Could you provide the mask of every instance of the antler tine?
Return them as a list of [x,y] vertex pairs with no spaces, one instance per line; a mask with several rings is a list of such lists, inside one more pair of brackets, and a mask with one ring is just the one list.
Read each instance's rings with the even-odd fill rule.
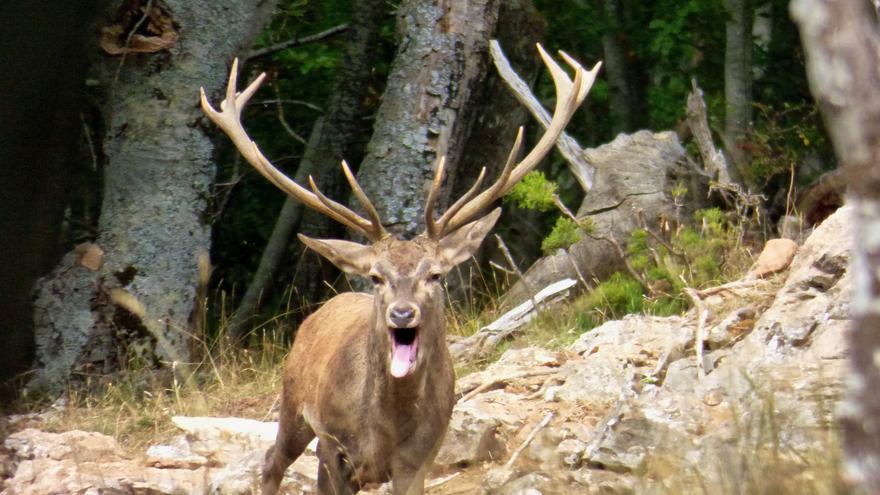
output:
[[[477,195],[484,179],[486,174],[486,167],[483,167],[477,179],[473,185],[469,190],[444,212],[440,219],[436,222],[439,227],[435,228],[434,238],[439,238],[458,228],[461,225],[454,225],[450,228],[449,220],[455,217],[457,213]],[[515,142],[510,151],[506,162],[499,177],[496,181],[484,194],[490,195],[494,195],[497,191],[507,180],[512,170],[512,165],[519,153],[523,140],[523,128],[520,126]]]
[[[241,92],[237,92],[238,58],[232,64],[226,89],[225,98],[220,104],[219,112],[209,103],[204,88],[200,88],[200,98],[201,106],[206,116],[220,128],[229,137],[240,153],[257,171],[282,191],[295,198],[307,206],[360,233],[374,241],[381,239],[384,233],[374,209],[367,208],[373,222],[369,221],[358,215],[346,207],[327,198],[309,191],[288,177],[275,167],[271,163],[263,154],[256,143],[249,137],[240,120],[242,110],[267,76],[263,72]],[[363,193],[358,186],[355,192],[359,199]]]
[[[308,179],[310,187],[313,193],[324,206],[337,216],[332,217],[363,235],[372,242],[380,241],[385,235],[380,222],[378,229],[375,224],[361,217],[345,206],[329,198],[320,191],[311,174]],[[322,212],[329,215],[329,213]]]
[[578,62],[563,52],[560,56],[576,71],[573,82],[564,70],[545,52],[542,46],[538,44],[538,50],[554,81],[557,97],[553,116],[543,135],[531,151],[514,166],[513,161],[518,153],[522,138],[522,129],[518,134],[517,139],[502,173],[493,185],[475,197],[462,204],[459,211],[448,212],[439,220],[442,225],[440,235],[444,235],[459,228],[471,220],[491,203],[506,193],[541,161],[546,154],[555,146],[556,141],[580,104],[582,103],[594,81],[602,63],[598,63],[589,71],[585,71]]
[[345,176],[355,196],[366,212],[370,219],[371,227],[374,236],[380,239],[388,235],[385,231],[378,213],[376,209],[357,181],[346,161],[342,160],[341,164]]
[[438,238],[438,229],[434,217],[434,208],[442,181],[444,176],[445,166],[445,156],[441,155],[438,159],[435,168],[435,173],[425,206],[425,220],[426,230],[428,237],[434,239]]

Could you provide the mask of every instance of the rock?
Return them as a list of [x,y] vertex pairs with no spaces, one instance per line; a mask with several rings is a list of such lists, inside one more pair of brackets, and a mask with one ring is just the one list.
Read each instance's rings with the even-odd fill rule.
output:
[[[597,148],[585,150],[584,155],[596,168],[594,187],[586,196],[577,213],[578,218],[587,216],[591,219],[596,236],[613,236],[624,244],[633,230],[640,227],[636,211],[643,212],[645,220],[652,228],[664,219],[674,219],[678,213],[685,218],[705,202],[706,183],[690,162],[675,133],[640,131],[632,134],[620,134],[611,142]],[[510,309],[528,299],[535,290],[566,278],[578,280],[579,276],[572,263],[576,263],[581,274],[588,279],[603,279],[622,268],[620,258],[606,241],[585,237],[565,251],[541,258],[526,271],[524,279],[515,283],[503,298],[503,306]],[[677,211],[671,193],[672,189],[683,184],[688,190],[683,203],[686,211]]]
[[155,495],[167,494],[171,495],[201,493],[206,490],[207,469],[203,467],[195,469],[159,469],[145,466],[140,462],[126,457],[114,439],[103,434],[75,430],[62,433],[50,433],[31,428],[10,434],[4,445],[13,454],[14,474],[4,485],[3,495],[43,495],[53,493],[108,493],[147,493]]
[[207,465],[209,462],[206,457],[192,453],[187,445],[156,445],[149,447],[146,453],[146,465],[161,468],[194,469],[198,467]]
[[767,242],[755,263],[749,270],[749,274],[759,278],[763,278],[786,269],[791,263],[798,249],[798,245],[795,241],[785,238],[772,239]]
[[[502,417],[510,421],[516,421],[505,411],[504,402],[509,403],[517,398],[502,399],[506,395],[502,390],[479,395],[471,400],[458,403],[454,408],[451,420],[435,463],[444,466],[462,466],[471,465],[490,458],[498,458],[503,452],[503,446],[497,436],[502,425]],[[492,400],[501,397],[501,401]]]
[[278,426],[277,422],[262,422],[254,420],[239,418],[195,417],[176,416],[171,419],[175,425],[186,432],[186,441],[191,453],[208,458],[212,462],[216,464],[226,464],[240,458],[244,452],[255,450],[264,451],[274,444]]
[[[265,454],[264,450],[253,450],[211,475],[210,491],[211,495],[249,495],[259,492],[261,484],[261,475]],[[282,493],[313,493],[316,487],[318,468],[318,459],[312,454],[303,453],[292,465],[287,471],[281,485]]]

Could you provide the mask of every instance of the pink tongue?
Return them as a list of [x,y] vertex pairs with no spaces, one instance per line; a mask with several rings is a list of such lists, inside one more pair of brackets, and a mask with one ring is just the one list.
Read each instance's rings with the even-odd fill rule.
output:
[[413,343],[408,345],[400,344],[394,344],[392,352],[391,373],[394,377],[400,378],[406,376],[411,371],[416,358],[416,346],[414,341]]

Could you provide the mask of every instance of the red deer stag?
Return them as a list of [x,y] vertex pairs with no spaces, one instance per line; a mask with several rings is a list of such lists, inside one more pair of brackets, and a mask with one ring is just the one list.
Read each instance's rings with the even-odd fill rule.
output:
[[268,450],[263,471],[263,495],[276,494],[284,472],[315,436],[319,436],[318,494],[356,493],[364,484],[393,480],[393,494],[422,494],[425,476],[441,444],[454,404],[454,377],[452,360],[446,346],[442,278],[448,271],[471,256],[499,218],[500,207],[482,216],[484,210],[506,193],[548,153],[589,90],[600,65],[588,72],[563,52],[562,56],[575,70],[574,81],[538,45],[538,49],[555,82],[557,99],[552,122],[533,150],[515,164],[523,140],[521,128],[498,181],[480,193],[485,168],[472,188],[436,220],[433,211],[444,173],[444,158],[438,159],[434,180],[426,202],[425,233],[411,240],[397,240],[386,232],[378,215],[345,162],[341,166],[355,196],[367,214],[365,218],[322,194],[310,178],[310,192],[274,168],[247,134],[239,120],[242,109],[264,79],[263,73],[241,93],[236,93],[237,61],[233,63],[221,111],[214,110],[201,90],[201,106],[209,118],[225,132],[248,162],[278,188],[367,238],[371,245],[341,240],[318,240],[299,235],[302,242],[344,271],[371,278],[374,293],[343,293],[331,299],[301,324],[285,366],[279,428],[275,445]]

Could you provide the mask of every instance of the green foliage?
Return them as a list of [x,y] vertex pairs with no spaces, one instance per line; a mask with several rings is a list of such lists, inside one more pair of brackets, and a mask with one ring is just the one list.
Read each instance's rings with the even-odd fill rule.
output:
[[548,236],[542,241],[541,248],[543,252],[550,253],[559,249],[566,249],[577,242],[582,238],[580,227],[573,221],[567,217],[559,216],[553,228]]
[[[756,125],[750,133],[746,146],[751,158],[750,166],[745,170],[747,183],[754,184],[761,187],[765,186],[777,176],[786,176],[811,153],[824,154],[829,146],[821,122],[816,105],[812,103],[792,104],[783,101],[781,108],[776,108],[775,104],[756,102],[754,106],[756,113]],[[808,181],[815,178],[814,174],[805,174],[804,179]]]
[[557,185],[546,178],[543,172],[539,171],[532,171],[525,176],[522,181],[516,184],[510,192],[505,198],[506,201],[511,201],[523,208],[541,211],[549,211],[555,208],[554,196],[557,190]]
[[740,246],[741,227],[730,222],[723,211],[716,207],[695,212],[693,226],[682,227],[662,242],[646,230],[638,229],[633,232],[627,242],[625,251],[630,267],[642,280],[637,280],[629,273],[616,273],[601,283],[578,303],[578,329],[585,331],[609,319],[618,319],[628,313],[646,313],[661,316],[679,314],[688,308],[688,301],[682,292],[685,287],[701,288],[718,284],[738,276],[748,265],[751,257]]

